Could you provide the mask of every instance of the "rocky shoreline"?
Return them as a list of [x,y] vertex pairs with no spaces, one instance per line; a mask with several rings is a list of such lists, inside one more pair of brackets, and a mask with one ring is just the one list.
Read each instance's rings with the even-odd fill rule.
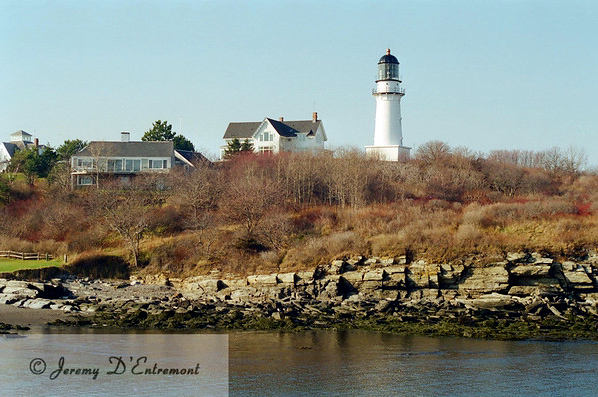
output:
[[93,280],[85,278],[66,278],[40,282],[0,280],[0,303],[17,307],[55,310],[77,315],[71,320],[57,319],[52,325],[128,328],[214,330],[246,329],[259,330],[348,329],[354,328],[414,334],[504,339],[598,339],[598,255],[590,254],[581,261],[561,261],[535,253],[508,253],[502,260],[491,262],[465,261],[447,264],[428,263],[422,260],[409,263],[406,257],[388,258],[358,258],[338,260],[310,271],[256,275],[237,277],[216,273],[184,279],[168,278],[162,275],[133,277],[129,280]]

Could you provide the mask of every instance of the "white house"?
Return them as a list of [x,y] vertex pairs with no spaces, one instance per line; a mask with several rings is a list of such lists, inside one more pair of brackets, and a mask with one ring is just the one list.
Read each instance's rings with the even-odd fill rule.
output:
[[23,149],[37,147],[41,152],[46,147],[40,144],[37,138],[32,142],[32,135],[22,130],[20,130],[10,135],[10,142],[0,142],[0,172],[5,172],[10,162],[16,151]]
[[229,142],[238,139],[241,143],[247,140],[253,145],[254,152],[259,153],[300,152],[315,152],[323,150],[327,138],[322,121],[317,119],[317,113],[314,112],[311,120],[286,121],[282,117],[278,120],[266,118],[261,122],[230,122],[223,138],[226,141],[227,145],[221,147],[220,156],[222,158]]
[[187,168],[193,168],[196,161],[208,161],[204,156],[197,152],[175,150],[173,141],[130,141],[128,132],[121,132],[121,141],[92,141],[83,149],[71,157],[71,171],[72,183],[74,187],[94,185],[97,183],[97,178],[106,179],[115,179],[125,182],[135,175],[144,172],[167,172],[176,166],[183,166]]

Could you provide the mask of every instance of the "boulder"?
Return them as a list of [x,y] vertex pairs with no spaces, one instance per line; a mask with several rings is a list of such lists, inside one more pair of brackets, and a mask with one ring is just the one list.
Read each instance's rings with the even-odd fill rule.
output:
[[297,278],[296,285],[308,285],[313,283],[314,281],[314,272],[312,271],[305,271],[301,272],[297,272],[296,274]]
[[363,280],[364,274],[361,272],[356,271],[353,271],[349,272],[343,273],[341,277],[346,280],[350,283],[355,286],[358,286]]
[[419,261],[410,265],[406,274],[407,287],[412,289],[423,288],[438,288],[439,279],[438,275],[440,271],[440,266],[436,264],[428,264],[423,261]]
[[285,317],[284,316],[281,312],[275,311],[277,312],[273,312],[271,316],[273,320],[281,320]]
[[40,291],[36,289],[32,289],[27,287],[15,286],[8,285],[3,289],[3,294],[8,295],[13,295],[28,298],[35,298],[39,295]]
[[393,273],[386,276],[383,281],[383,287],[389,289],[406,289],[406,273]]
[[327,273],[330,274],[338,274],[342,271],[340,271],[345,262],[346,261],[340,260],[334,260],[332,262],[327,270]]
[[508,252],[506,256],[506,260],[510,262],[515,262],[522,263],[527,262],[530,257],[528,253],[520,252]]
[[224,279],[222,280],[223,284],[224,284],[230,288],[247,287],[248,283],[246,278],[236,279],[238,278],[231,278],[229,279]]
[[579,265],[572,262],[564,262],[562,265],[563,270],[563,274],[568,284],[581,285],[593,285],[592,279],[588,275],[584,267],[584,266]]
[[6,295],[8,294],[0,294],[0,304],[13,304],[19,300],[21,298],[17,295],[12,294]]
[[501,309],[513,304],[516,302],[513,296],[496,293],[482,295],[474,299],[463,299],[457,298],[457,301],[461,302],[467,306],[468,305],[480,309]]
[[371,281],[379,281],[381,282],[384,278],[385,273],[383,269],[375,269],[377,270],[373,270],[365,272],[363,276],[363,280],[364,282]]
[[438,282],[440,288],[445,289],[457,289],[459,286],[459,282],[465,269],[465,265],[443,264],[439,266]]
[[29,282],[17,280],[10,280],[6,282],[6,287],[10,287],[18,289],[18,288],[23,289],[27,289],[31,288],[31,286]]
[[485,267],[472,267],[467,269],[463,282],[459,284],[459,290],[464,292],[485,294],[495,292],[506,292],[509,286],[509,274],[505,267],[505,263],[498,263]]
[[281,273],[277,275],[278,281],[281,283],[291,284],[295,284],[296,278],[296,274],[293,272],[289,273]]
[[23,303],[21,306],[22,307],[34,309],[43,309],[50,308],[50,306],[55,303],[51,300],[39,298],[37,299],[30,299]]
[[389,275],[400,273],[404,274],[406,271],[406,266],[404,265],[395,265],[391,266],[386,266],[384,267],[384,271]]
[[541,254],[537,253],[533,253],[532,252],[530,261],[531,261],[536,264],[551,264],[555,261],[551,258],[543,257]]
[[381,265],[385,267],[386,267],[393,265],[395,263],[395,259],[393,258],[384,258],[380,260]]
[[275,285],[279,282],[278,281],[276,274],[272,274],[268,275],[255,275],[249,276],[247,277],[247,281],[250,286],[271,285]]
[[221,289],[225,288],[225,284],[221,280],[213,279],[199,279],[198,281],[189,283],[188,281],[183,284],[184,290],[192,292],[196,292],[208,294],[213,294],[217,292]]
[[520,265],[513,267],[510,271],[511,275],[518,277],[550,277],[550,272],[551,266],[548,264],[533,264],[529,265]]
[[236,301],[241,302],[248,301],[253,296],[257,293],[257,288],[247,287],[245,288],[241,288],[235,289],[230,293],[230,297],[232,301]]

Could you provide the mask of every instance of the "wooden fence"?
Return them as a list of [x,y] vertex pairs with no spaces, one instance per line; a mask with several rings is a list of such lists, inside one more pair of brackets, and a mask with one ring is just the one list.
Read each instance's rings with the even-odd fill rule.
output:
[[28,253],[12,251],[0,251],[0,257],[4,257],[25,260],[44,260],[48,261],[54,259],[54,257],[47,253],[43,254],[39,253]]

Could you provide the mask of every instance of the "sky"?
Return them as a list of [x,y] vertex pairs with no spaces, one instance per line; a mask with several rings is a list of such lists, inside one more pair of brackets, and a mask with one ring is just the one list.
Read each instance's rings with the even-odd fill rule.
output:
[[155,120],[166,120],[210,157],[217,157],[228,122],[255,121],[283,116],[287,120],[310,119],[315,110],[323,123],[328,137],[327,148],[360,147],[373,144],[375,100],[372,96],[378,61],[388,47],[399,60],[405,96],[401,101],[404,145],[416,148],[432,139],[486,153],[496,149],[545,150],[553,147],[582,149],[588,154],[588,166],[598,167],[598,3],[594,0],[527,0],[315,1],[255,0],[251,1],[61,0],[0,0],[0,140],[8,142],[10,133],[23,129],[55,148],[67,139],[98,140],[119,140],[121,131],[130,131],[132,140],[139,140]]

